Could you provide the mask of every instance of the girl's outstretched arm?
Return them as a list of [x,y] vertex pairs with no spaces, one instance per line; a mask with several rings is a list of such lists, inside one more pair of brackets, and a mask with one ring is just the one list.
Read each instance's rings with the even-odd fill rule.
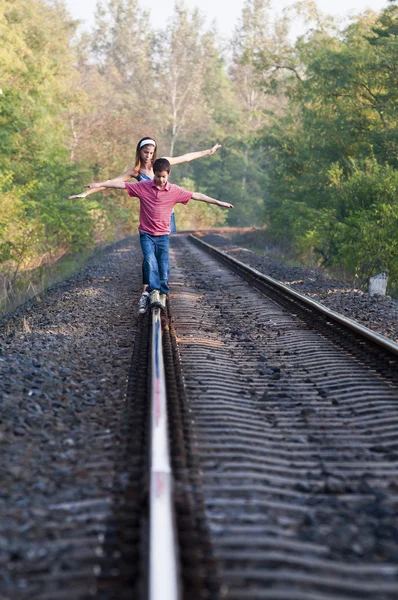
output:
[[[68,196],[70,200],[77,198],[85,198],[90,195],[99,191],[103,191],[107,189],[107,187],[103,186],[101,187],[97,187],[88,189],[85,191],[79,194]],[[134,171],[131,167],[116,177],[112,180],[108,181],[119,181],[123,182],[127,181],[133,177],[134,177]]]
[[193,160],[214,154],[218,149],[222,147],[221,145],[217,143],[211,148],[206,150],[195,152],[189,153],[176,157],[165,157],[170,163],[172,165],[180,164],[185,162],[189,162]]

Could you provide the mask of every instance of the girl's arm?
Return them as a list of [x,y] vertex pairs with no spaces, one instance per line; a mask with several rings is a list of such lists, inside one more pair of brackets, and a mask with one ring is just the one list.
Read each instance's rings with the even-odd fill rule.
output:
[[192,196],[193,201],[194,200],[201,201],[206,203],[213,204],[225,208],[235,208],[232,204],[225,202],[220,201],[206,195],[198,192],[194,192]]
[[[86,191],[79,194],[75,195],[68,196],[68,199],[85,198],[90,195],[99,191],[103,191],[107,189],[105,185],[100,187],[91,188]],[[124,182],[129,180],[130,178],[135,176],[133,168],[129,168],[121,174],[116,177],[112,180],[107,181],[119,181]],[[88,185],[84,187],[89,187]]]
[[185,162],[189,162],[193,160],[214,154],[221,146],[220,144],[216,144],[211,148],[206,150],[195,152],[189,153],[176,157],[165,157],[170,163],[172,165],[180,164]]

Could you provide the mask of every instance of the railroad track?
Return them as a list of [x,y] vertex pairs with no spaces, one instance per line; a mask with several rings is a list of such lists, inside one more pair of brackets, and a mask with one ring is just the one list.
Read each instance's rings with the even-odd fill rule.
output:
[[392,600],[398,599],[398,415],[397,346],[317,306],[213,248],[179,236],[172,243],[172,295],[165,314],[156,310],[138,319],[115,476],[101,502],[56,506],[67,527],[83,524],[72,553],[82,567],[69,578],[67,565],[26,575],[26,579],[39,600],[99,599],[104,600]]
[[129,457],[128,476],[129,484],[122,494],[123,511],[114,528],[120,534],[104,540],[101,574],[97,583],[98,598],[119,600],[123,598],[175,600],[186,598],[207,598],[217,600],[220,596],[221,580],[210,542],[202,494],[201,475],[193,448],[192,419],[187,405],[175,334],[171,327],[169,314],[156,309],[140,318],[127,392],[128,407],[125,424],[130,440],[124,453]]
[[[174,241],[171,308],[167,328],[175,331],[179,363],[185,383],[182,410],[190,410],[190,442],[186,445],[195,459],[199,493],[204,503],[203,519],[206,542],[213,558],[213,588],[206,587],[206,596],[236,599],[333,600],[392,600],[398,597],[398,529],[397,525],[398,425],[397,346],[350,323],[348,327],[329,312],[320,316],[294,293],[292,298],[283,297],[281,288],[270,290],[271,282],[233,261],[239,277],[200,249],[181,238]],[[185,431],[174,424],[170,428],[173,437],[180,437],[183,447]],[[187,591],[182,583],[182,598],[203,597]],[[189,484],[182,482],[188,500],[190,496]],[[241,278],[250,279],[249,287]]]

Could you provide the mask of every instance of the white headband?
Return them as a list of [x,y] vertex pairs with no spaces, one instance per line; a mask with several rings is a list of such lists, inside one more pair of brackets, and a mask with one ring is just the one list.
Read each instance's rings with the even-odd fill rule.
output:
[[154,145],[152,146],[156,147],[156,143],[153,139],[147,138],[149,139],[145,139],[140,143],[139,148],[141,148],[146,145]]

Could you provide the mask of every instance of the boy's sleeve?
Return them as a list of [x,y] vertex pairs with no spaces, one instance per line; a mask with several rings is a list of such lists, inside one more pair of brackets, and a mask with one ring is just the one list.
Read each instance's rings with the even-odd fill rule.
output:
[[175,204],[180,203],[186,205],[192,197],[192,196],[194,192],[189,191],[182,188],[178,186],[174,186],[176,187],[176,195]]
[[130,197],[139,197],[140,186],[140,182],[134,183],[130,183],[126,182],[125,185],[125,187]]

